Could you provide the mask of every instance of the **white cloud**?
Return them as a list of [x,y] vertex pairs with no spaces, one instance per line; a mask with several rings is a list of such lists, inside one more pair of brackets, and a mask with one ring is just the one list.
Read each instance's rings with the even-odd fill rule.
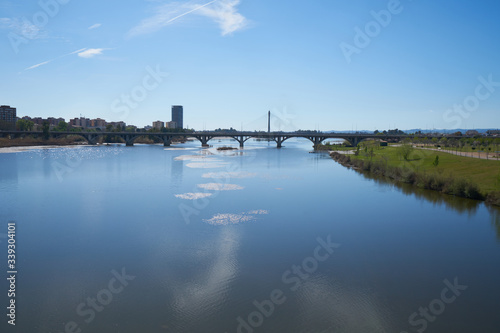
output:
[[43,39],[48,38],[47,33],[37,26],[33,24],[25,18],[0,18],[0,29],[9,29],[14,33],[20,36],[30,40],[37,39]]
[[98,28],[103,24],[97,23],[93,25],[89,27],[88,26],[88,30],[90,30]]
[[139,35],[155,32],[187,15],[192,13],[207,17],[218,23],[222,31],[223,36],[230,34],[245,27],[248,23],[248,20],[238,12],[236,7],[240,2],[240,0],[214,0],[206,3],[185,3],[181,4],[177,2],[170,3],[156,8],[154,15],[145,19],[127,33],[127,37],[133,37]]
[[103,53],[101,52],[105,49],[99,48],[90,48],[92,49],[87,49],[83,51],[78,53],[78,56],[84,58],[90,58]]
[[227,35],[242,29],[246,27],[248,23],[248,20],[238,12],[236,7],[240,4],[240,0],[221,0],[216,3],[213,7],[205,7],[200,9],[197,13],[204,16],[208,17],[212,19],[219,24],[223,36]]

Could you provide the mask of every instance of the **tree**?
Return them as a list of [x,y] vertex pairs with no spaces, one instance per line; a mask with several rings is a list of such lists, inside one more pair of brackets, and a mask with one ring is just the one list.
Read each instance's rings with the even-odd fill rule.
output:
[[448,147],[448,139],[445,137],[444,137],[440,139],[440,143],[445,147]]
[[434,167],[437,167],[439,164],[439,157],[437,154],[433,163]]
[[374,150],[373,146],[372,146],[369,151],[370,160],[372,160],[374,155]]
[[49,138],[49,133],[50,127],[49,122],[45,121],[42,124],[42,130],[43,134],[42,135],[45,140],[48,140]]
[[57,126],[55,128],[56,131],[67,131],[68,124],[64,121],[60,121],[62,122],[59,122]]
[[405,141],[401,146],[400,148],[400,152],[404,159],[404,160],[409,161],[410,156],[414,149],[411,143],[407,141]]
[[19,119],[16,123],[16,126],[17,130],[24,131],[30,131],[33,129],[34,123],[33,121],[23,119]]

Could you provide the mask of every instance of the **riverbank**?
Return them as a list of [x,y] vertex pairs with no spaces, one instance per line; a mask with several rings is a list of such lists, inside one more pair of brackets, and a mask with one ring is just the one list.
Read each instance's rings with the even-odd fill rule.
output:
[[[0,138],[0,148],[17,147],[28,147],[51,146],[63,146],[84,145],[88,145],[84,138],[78,135],[73,136],[69,136],[61,138],[50,138],[46,140],[42,138],[25,137],[21,138],[10,139],[4,138]],[[139,137],[133,142],[139,144],[155,144],[162,143],[158,140],[154,140],[149,138],[143,137]],[[105,142],[102,137],[99,142],[100,144],[113,143],[125,143],[121,140],[113,140],[110,142]],[[185,143],[187,139],[181,138],[173,138],[171,143]]]
[[13,147],[43,146],[66,146],[71,145],[86,144],[86,142],[80,137],[73,138],[69,137],[54,139],[47,139],[47,140],[40,138],[24,137],[26,138],[16,138],[14,139],[0,138],[0,148]]
[[377,149],[357,152],[357,155],[348,155],[337,152],[331,152],[330,156],[342,165],[378,176],[384,177],[391,181],[409,184],[419,188],[428,189],[451,195],[478,200],[483,200],[492,205],[500,206],[500,163],[496,161],[470,158],[432,151],[413,150],[405,160],[401,147],[378,147]]

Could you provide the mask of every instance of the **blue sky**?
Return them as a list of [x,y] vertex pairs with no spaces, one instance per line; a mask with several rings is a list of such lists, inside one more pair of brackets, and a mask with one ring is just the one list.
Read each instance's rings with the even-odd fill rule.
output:
[[274,130],[318,129],[322,130],[440,128],[495,128],[500,127],[499,5],[497,1],[365,0],[354,1],[322,0],[305,1],[287,0],[146,1],[134,0],[82,1],[76,0],[0,1],[0,103],[17,107],[19,116],[62,117],[68,119],[81,115],[143,126],[157,120],[170,121],[170,105],[184,105],[184,124],[196,129],[233,128],[248,130],[266,129],[266,111],[272,110]]

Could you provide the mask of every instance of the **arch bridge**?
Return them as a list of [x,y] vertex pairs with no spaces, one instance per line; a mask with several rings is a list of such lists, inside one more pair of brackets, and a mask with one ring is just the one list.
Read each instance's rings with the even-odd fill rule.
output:
[[[194,138],[200,141],[203,146],[208,146],[209,141],[215,138],[231,138],[237,141],[242,149],[246,141],[252,138],[266,139],[276,142],[277,148],[281,148],[286,140],[293,138],[305,138],[312,142],[315,149],[324,141],[328,139],[342,139],[348,142],[354,147],[364,140],[371,139],[376,139],[394,141],[399,141],[410,136],[406,135],[388,135],[356,133],[344,133],[300,132],[223,132],[201,131],[203,132],[180,133],[158,132],[49,132],[49,137],[54,138],[65,137],[71,135],[75,135],[83,137],[90,145],[94,145],[98,143],[99,138],[108,136],[121,138],[125,142],[126,146],[133,146],[135,140],[140,137],[155,138],[163,142],[164,146],[170,146],[174,138]],[[0,131],[0,137],[16,138],[26,136],[42,137],[44,133],[37,131]],[[464,138],[460,136],[451,136],[450,138]],[[434,136],[427,135],[428,139]]]

